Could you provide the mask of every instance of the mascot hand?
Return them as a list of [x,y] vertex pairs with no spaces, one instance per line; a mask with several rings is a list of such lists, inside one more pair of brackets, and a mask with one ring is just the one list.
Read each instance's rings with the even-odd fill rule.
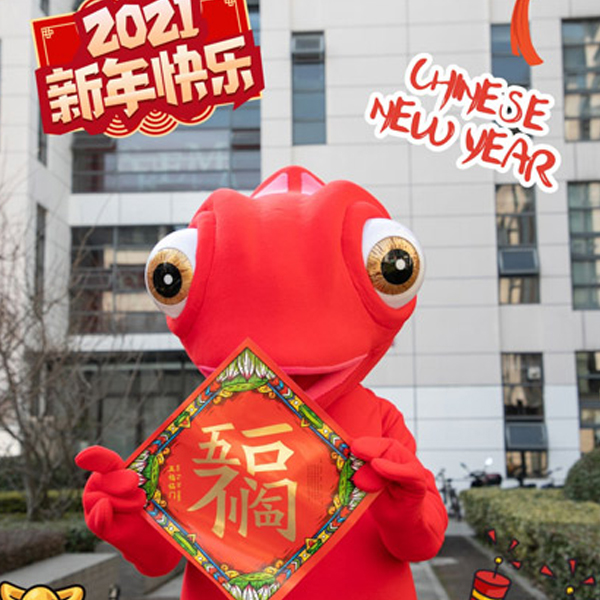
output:
[[369,492],[374,492],[385,488],[393,496],[399,499],[412,499],[420,502],[425,496],[427,488],[427,471],[418,460],[414,454],[397,440],[392,438],[362,437],[355,440],[351,446],[352,453],[367,463],[354,475],[354,483],[360,488]]
[[83,503],[86,522],[90,530],[102,539],[114,546],[145,575],[154,576],[163,575],[171,571],[179,561],[181,556],[144,517],[142,510],[146,502],[146,494],[139,486],[139,478],[136,473],[124,467],[124,463],[118,454],[108,449],[97,446],[93,446],[81,452],[75,459],[78,466],[83,469],[93,471],[85,487],[83,495]]
[[146,495],[139,485],[139,478],[136,473],[124,467],[124,463],[120,456],[109,449],[98,446],[92,446],[78,454],[74,462],[81,468],[93,472],[84,488],[83,503],[86,523],[91,531],[100,538],[117,546],[117,538],[122,538],[124,532],[121,528],[129,529],[133,526],[149,526],[143,519],[141,513],[146,501]]

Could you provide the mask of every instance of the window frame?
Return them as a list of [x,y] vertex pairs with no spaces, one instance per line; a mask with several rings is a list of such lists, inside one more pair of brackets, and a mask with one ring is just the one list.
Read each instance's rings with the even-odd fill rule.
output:
[[[566,142],[595,142],[600,141],[600,114],[597,116],[589,115],[585,119],[581,114],[577,117],[567,116],[567,111],[568,97],[574,95],[583,96],[600,95],[600,65],[597,67],[589,67],[585,66],[579,67],[567,67],[566,53],[569,49],[578,48],[585,48],[588,46],[597,46],[600,53],[600,41],[587,43],[583,40],[577,43],[567,41],[565,33],[565,27],[569,24],[583,24],[591,22],[597,22],[600,27],[600,18],[596,17],[594,18],[588,18],[562,19],[561,24],[562,50],[563,67],[564,115],[564,133]],[[569,89],[568,84],[569,77],[581,75],[585,76],[590,74],[594,74],[598,75],[599,86],[597,89],[588,87]],[[569,122],[580,122],[579,137],[572,137],[570,134]],[[593,120],[597,120],[599,124],[597,137],[591,137],[590,132],[590,126]],[[583,130],[587,132],[586,136],[580,135]],[[586,124],[585,128],[581,125]]]
[[[504,418],[505,424],[512,424],[521,422],[529,424],[533,422],[543,422],[545,417],[544,386],[545,386],[544,373],[544,358],[543,353],[537,352],[502,352],[501,357],[502,393],[503,401]],[[511,395],[511,391],[518,388],[535,389],[539,389],[541,401],[538,414],[510,413],[507,408],[513,406],[506,403],[506,397]],[[518,382],[509,381],[505,376],[508,369],[510,357],[520,357],[522,361],[524,357],[539,359],[539,364],[529,365],[529,368],[534,367],[539,367],[541,371],[539,381],[535,381],[529,382],[520,378]],[[519,362],[521,370],[519,374],[523,375],[523,365]]]
[[[326,65],[326,40],[324,31],[307,31],[305,32],[292,32],[291,43],[291,87],[292,117],[291,121],[293,146],[314,145],[327,145],[327,104]],[[302,89],[296,84],[298,69],[308,65],[313,65],[319,68],[321,85],[314,89]],[[297,105],[301,98],[316,101],[323,116],[311,118],[299,116]],[[311,36],[320,36],[320,48],[311,55],[308,53],[304,54],[296,50],[298,40],[304,37],[308,39]],[[301,139],[297,131],[308,126],[317,126],[313,132],[305,138]]]
[[583,431],[593,431],[595,447],[600,447],[600,422],[591,424],[583,422],[582,415],[582,411],[586,409],[600,410],[600,396],[595,400],[583,399],[581,381],[597,381],[600,389],[600,370],[592,373],[581,374],[579,368],[579,360],[581,356],[587,358],[591,355],[600,354],[600,350],[596,351],[583,350],[575,352],[575,364],[577,380],[578,404],[578,413],[581,449],[584,452]]
[[[144,299],[148,299],[144,279],[144,270],[147,257],[157,242],[180,226],[164,225],[137,225],[136,230],[144,229],[146,233],[157,232],[148,243],[121,242],[120,237],[129,226],[71,227],[71,248],[69,310],[69,332],[74,335],[110,335],[126,333],[162,333],[168,331],[165,315],[153,307],[149,310],[119,310],[118,302],[120,297],[144,293]],[[119,253],[130,251],[144,254],[143,263],[118,263]],[[128,288],[121,285],[124,275],[131,277],[137,273],[141,285]],[[104,261],[106,251],[112,255],[113,261],[109,267],[93,263],[99,258]],[[86,293],[89,299],[99,299],[93,308],[86,308]],[[86,243],[95,234],[101,239]],[[102,294],[107,294],[110,310]],[[142,319],[139,327],[135,325],[136,319]],[[86,259],[90,259],[90,264],[86,264]]]
[[[575,241],[582,240],[588,241],[597,239],[600,244],[600,229],[596,232],[573,232],[572,221],[573,214],[583,214],[596,210],[600,211],[600,201],[597,207],[593,206],[586,207],[574,206],[572,205],[574,189],[586,186],[595,185],[600,186],[600,180],[596,181],[586,181],[568,182],[567,190],[568,206],[571,273],[572,301],[573,310],[600,310],[600,275],[597,283],[575,283],[575,265],[578,264],[598,261],[600,264],[600,253],[585,254],[581,254],[574,251]],[[578,304],[576,297],[576,290],[582,289],[597,290],[597,304],[592,304],[588,303]]]
[[[537,222],[536,195],[533,189],[524,187],[517,184],[498,184],[495,188],[495,207],[498,273],[498,294],[499,304],[503,306],[539,304],[541,300],[540,295],[540,264],[537,246]],[[504,254],[519,251],[531,251],[533,255],[534,268],[520,270],[508,270],[504,268],[503,263]],[[500,212],[500,204],[502,191],[509,189],[514,197],[518,190],[525,195],[525,200],[529,206],[519,212],[511,211]],[[530,229],[532,240],[524,243],[511,243],[511,232],[521,231],[521,225],[515,229],[510,227],[511,222],[529,223],[525,230]],[[510,287],[508,297],[504,297],[504,290],[507,280]],[[520,289],[521,293],[514,298],[511,289]],[[527,296],[524,294],[526,282],[530,284]],[[523,284],[512,287],[519,282]]]

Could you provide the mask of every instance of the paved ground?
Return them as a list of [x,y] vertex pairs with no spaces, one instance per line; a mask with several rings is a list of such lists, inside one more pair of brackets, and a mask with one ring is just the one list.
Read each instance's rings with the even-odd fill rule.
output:
[[[472,538],[463,536],[448,536],[439,554],[430,563],[437,578],[447,593],[450,600],[469,600],[474,573],[481,569],[493,571],[495,566],[493,552],[488,551]],[[536,589],[510,566],[503,567],[501,572],[512,581],[511,586],[507,595],[507,600],[547,600],[546,596]]]

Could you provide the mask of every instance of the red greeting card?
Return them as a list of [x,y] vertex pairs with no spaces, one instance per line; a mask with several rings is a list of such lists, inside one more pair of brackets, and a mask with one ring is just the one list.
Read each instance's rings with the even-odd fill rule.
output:
[[337,424],[289,380],[284,373],[251,342],[246,342],[182,404],[180,408],[132,455],[127,464],[138,473],[148,500],[144,514],[188,560],[203,572],[231,598],[247,598],[246,588],[251,587],[260,598],[281,598],[308,573],[343,536],[376,496],[359,490],[351,479],[363,463],[351,454],[346,436]]

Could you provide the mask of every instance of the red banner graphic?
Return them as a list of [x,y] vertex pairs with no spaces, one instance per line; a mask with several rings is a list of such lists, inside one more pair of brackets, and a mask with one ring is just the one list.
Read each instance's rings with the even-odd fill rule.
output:
[[33,21],[32,25],[39,65],[36,74],[43,126],[46,133],[59,134],[85,129],[88,133],[122,137],[138,131],[151,136],[168,134],[179,124],[194,124],[207,120],[218,105],[233,104],[235,109],[248,100],[259,97],[264,87],[260,49],[254,42],[245,0],[86,0],[77,12]]

